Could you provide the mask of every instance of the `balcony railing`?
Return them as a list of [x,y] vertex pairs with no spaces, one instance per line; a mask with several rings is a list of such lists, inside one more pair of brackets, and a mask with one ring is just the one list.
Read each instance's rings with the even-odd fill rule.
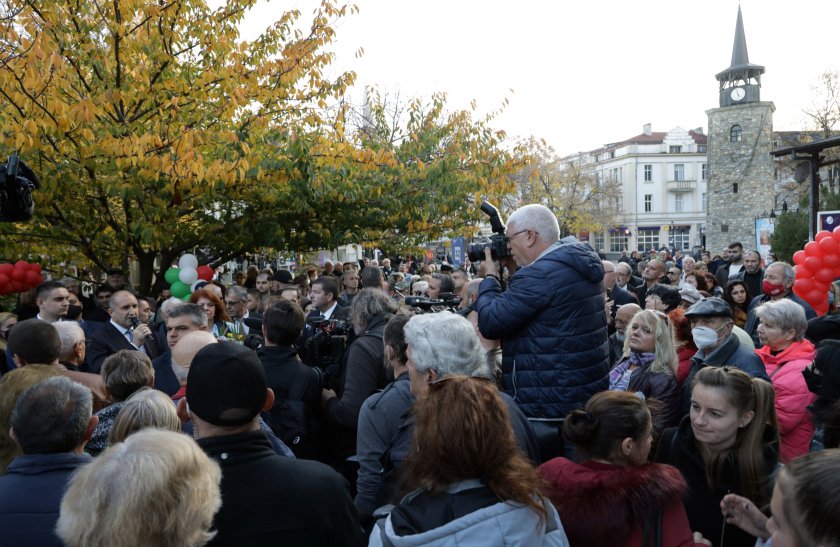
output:
[[693,180],[671,180],[667,182],[667,190],[673,192],[683,192],[692,191],[697,188],[697,181]]

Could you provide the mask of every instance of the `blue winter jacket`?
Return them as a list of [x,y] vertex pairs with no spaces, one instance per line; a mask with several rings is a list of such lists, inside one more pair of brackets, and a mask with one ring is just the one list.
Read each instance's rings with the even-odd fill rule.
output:
[[481,332],[487,339],[502,339],[503,347],[502,367],[504,388],[529,418],[562,419],[572,410],[582,407],[593,394],[608,389],[609,347],[603,282],[604,271],[600,258],[586,245],[566,237],[559,245],[533,263],[520,269],[510,278],[508,290],[502,292],[496,279],[487,278],[481,283],[475,307],[479,315],[478,323]]

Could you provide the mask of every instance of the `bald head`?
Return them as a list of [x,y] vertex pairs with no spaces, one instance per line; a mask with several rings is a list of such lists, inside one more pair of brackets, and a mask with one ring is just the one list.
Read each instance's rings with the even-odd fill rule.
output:
[[459,306],[460,309],[464,309],[473,304],[477,298],[479,286],[483,278],[476,278],[466,283],[463,287],[460,294],[461,302]]
[[192,361],[196,353],[209,344],[218,343],[218,340],[210,332],[198,330],[186,333],[185,335],[181,336],[178,342],[172,349],[172,354],[171,358],[173,371],[182,385],[185,385],[188,372]]
[[637,304],[630,303],[621,306],[617,309],[615,319],[615,326],[617,331],[623,332],[626,327],[635,315],[643,309]]

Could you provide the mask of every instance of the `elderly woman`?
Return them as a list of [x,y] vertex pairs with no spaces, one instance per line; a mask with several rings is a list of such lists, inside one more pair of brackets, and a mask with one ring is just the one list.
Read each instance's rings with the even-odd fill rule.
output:
[[668,317],[661,312],[648,310],[643,310],[635,315],[629,324],[626,331],[623,357],[609,374],[610,390],[619,391],[642,392],[646,398],[656,398],[661,404],[661,408],[654,415],[654,429],[657,434],[665,428],[677,424],[680,412],[680,394],[676,377],[678,362],[674,332]]
[[145,387],[150,387],[154,385],[154,370],[148,356],[139,351],[121,350],[107,358],[103,363],[100,373],[111,404],[98,412],[99,422],[90,440],[85,447],[85,451],[93,456],[97,456],[107,448],[110,431],[124,403],[132,394]]
[[815,346],[804,337],[807,322],[804,309],[794,301],[787,299],[766,302],[756,309],[756,315],[760,321],[757,331],[762,347],[755,351],[764,364],[776,393],[775,407],[779,426],[780,444],[780,461],[785,463],[808,452],[815,429],[808,406],[814,402],[815,395],[809,391],[803,372],[815,359]]
[[110,445],[122,442],[129,436],[146,428],[156,428],[179,432],[181,431],[181,423],[176,413],[175,406],[170,398],[162,392],[148,387],[143,387],[125,401],[115,419],[108,438]]
[[124,443],[116,444],[75,474],[62,501],[56,532],[67,547],[124,547],[141,545],[198,547],[206,544],[214,535],[210,530],[213,517],[221,505],[220,486],[221,470],[188,435],[164,430],[148,429],[130,436]]
[[510,425],[506,405],[494,384],[488,380],[463,376],[450,376],[428,384],[428,394],[416,402],[414,442],[403,471],[403,489],[408,493],[373,530],[369,545],[416,545],[439,546],[457,545],[508,546],[569,546],[557,512],[549,501],[541,495],[542,483],[535,470],[519,449]]

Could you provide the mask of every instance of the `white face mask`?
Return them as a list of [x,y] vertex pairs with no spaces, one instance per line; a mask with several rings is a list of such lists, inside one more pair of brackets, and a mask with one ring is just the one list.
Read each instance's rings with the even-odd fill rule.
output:
[[705,326],[700,326],[693,328],[691,332],[694,343],[699,349],[703,349],[713,345],[718,341],[718,331],[724,327],[725,325],[716,330]]

